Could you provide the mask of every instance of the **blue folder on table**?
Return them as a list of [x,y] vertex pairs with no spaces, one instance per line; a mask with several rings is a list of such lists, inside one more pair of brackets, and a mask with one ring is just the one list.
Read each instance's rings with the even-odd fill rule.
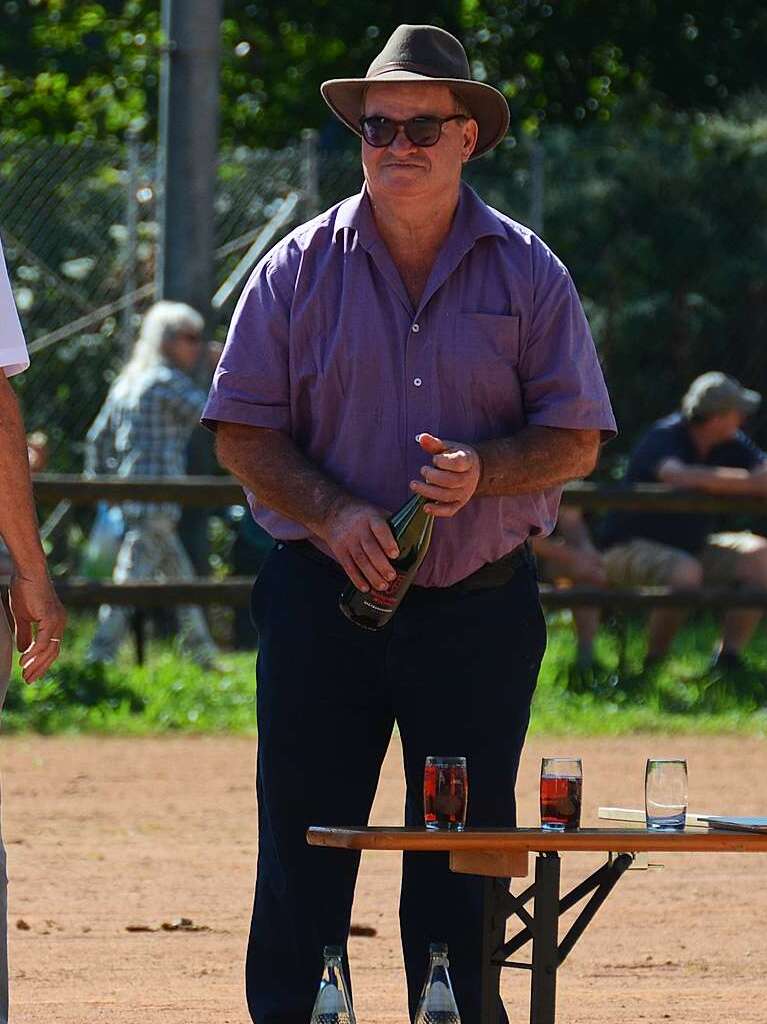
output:
[[741,817],[719,816],[711,816],[700,819],[707,822],[711,828],[740,831],[767,832],[767,817]]

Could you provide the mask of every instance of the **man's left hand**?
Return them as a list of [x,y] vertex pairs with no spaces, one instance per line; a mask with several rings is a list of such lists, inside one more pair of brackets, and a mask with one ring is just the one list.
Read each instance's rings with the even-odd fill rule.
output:
[[478,485],[481,472],[481,460],[476,450],[470,446],[456,442],[442,440],[428,433],[421,433],[416,437],[422,449],[432,457],[431,465],[424,465],[420,471],[424,481],[411,481],[411,490],[429,499],[424,511],[437,517],[452,517],[472,498]]
[[31,683],[41,678],[59,655],[62,635],[66,621],[66,614],[47,575],[38,575],[31,579],[20,574],[13,577],[10,588],[10,609],[15,622],[17,647],[21,654],[20,660],[24,682]]

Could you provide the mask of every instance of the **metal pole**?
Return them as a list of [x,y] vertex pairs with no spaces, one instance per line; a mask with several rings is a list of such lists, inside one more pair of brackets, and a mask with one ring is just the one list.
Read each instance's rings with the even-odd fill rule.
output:
[[304,129],[301,134],[302,142],[302,175],[303,215],[307,220],[312,218],[320,212],[319,171],[318,151],[319,135],[315,129]]
[[162,21],[165,44],[161,73],[159,165],[158,169],[160,242],[157,271],[157,297],[188,302],[209,318],[214,276],[213,261],[214,198],[217,166],[221,0],[164,0]]
[[536,234],[542,235],[544,226],[544,149],[540,141],[534,140],[530,147],[530,162],[529,166],[531,187],[530,200],[530,226]]
[[133,320],[135,313],[135,294],[137,287],[138,202],[137,197],[139,173],[139,154],[140,146],[138,132],[133,128],[129,128],[126,134],[127,156],[126,230],[126,243],[123,295],[125,302],[122,313],[121,341],[123,358],[127,356],[133,342]]

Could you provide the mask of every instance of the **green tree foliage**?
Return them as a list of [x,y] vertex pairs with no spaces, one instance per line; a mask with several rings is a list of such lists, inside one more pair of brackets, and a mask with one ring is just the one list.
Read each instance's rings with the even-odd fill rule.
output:
[[[321,81],[336,77],[362,76],[396,25],[414,21],[413,4],[397,0],[384,6],[374,0],[358,0],[350,5],[333,0],[278,0],[244,4],[235,0],[224,0],[222,80],[224,93],[222,136],[266,145],[283,145],[306,127],[321,127],[329,120],[327,108],[318,92]],[[452,0],[431,0],[418,11],[418,18],[461,34],[460,4]]]
[[159,5],[145,0],[104,0],[98,4],[89,0],[0,0],[0,128],[30,136],[41,135],[64,142],[88,137],[111,138],[121,134],[132,121],[153,121],[157,103],[159,35]]
[[[726,5],[697,0],[432,0],[418,9],[418,19],[440,25],[464,38],[474,62],[474,74],[502,87],[512,106],[515,132],[536,130],[542,122],[567,123],[607,119],[621,99],[629,99],[639,115],[650,118],[660,110],[721,109],[731,96],[764,83],[767,73],[762,47],[767,30],[767,7],[752,0],[730,0]],[[0,0],[0,128],[61,139],[119,136],[135,118],[145,121],[147,138],[155,134],[160,51],[160,0]],[[303,128],[332,124],[317,89],[324,78],[362,74],[396,24],[414,20],[412,4],[397,0],[386,5],[370,0],[345,5],[336,0],[224,0],[222,28],[222,138],[260,145],[283,145]]]
[[719,110],[726,106],[730,97],[767,83],[764,44],[767,33],[767,8],[754,0],[729,0],[728,4],[699,0],[504,0],[463,0],[464,39],[475,60],[474,74],[500,87],[509,99],[514,122],[534,131],[544,122],[564,123],[606,121],[621,99],[628,99],[633,112],[646,120],[657,117],[662,110]]
[[[610,382],[623,435],[617,447],[625,449],[648,422],[677,408],[680,396],[696,374],[721,368],[767,395],[767,368],[762,351],[767,327],[767,240],[762,212],[767,206],[767,96],[737,101],[728,116],[712,115],[646,128],[639,140],[630,122],[579,132],[562,128],[546,133],[546,238],[569,265],[586,304]],[[763,410],[752,425],[761,442],[767,445],[767,410]]]

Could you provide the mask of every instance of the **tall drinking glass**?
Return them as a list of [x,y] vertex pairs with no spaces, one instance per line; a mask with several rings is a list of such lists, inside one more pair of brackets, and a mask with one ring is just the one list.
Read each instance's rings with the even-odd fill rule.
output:
[[426,758],[424,776],[424,817],[426,829],[435,830],[449,830],[462,831],[465,825],[468,793],[468,783],[466,761],[466,757],[444,757],[430,756]]
[[577,758],[544,757],[541,764],[540,797],[541,824],[543,829],[560,831],[577,830],[580,826],[582,799],[582,761]]
[[646,767],[645,788],[646,821],[648,829],[676,831],[684,830],[687,809],[688,789],[687,765],[685,759],[648,759]]

